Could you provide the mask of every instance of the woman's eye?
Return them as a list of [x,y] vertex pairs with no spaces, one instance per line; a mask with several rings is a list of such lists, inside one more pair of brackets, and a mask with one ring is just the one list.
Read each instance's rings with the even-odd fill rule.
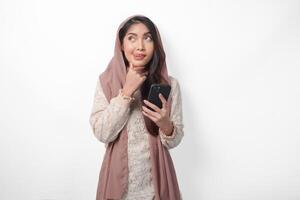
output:
[[146,40],[151,41],[152,41],[152,37],[150,36],[146,36]]
[[133,41],[135,38],[132,36],[130,36],[129,35],[128,40]]

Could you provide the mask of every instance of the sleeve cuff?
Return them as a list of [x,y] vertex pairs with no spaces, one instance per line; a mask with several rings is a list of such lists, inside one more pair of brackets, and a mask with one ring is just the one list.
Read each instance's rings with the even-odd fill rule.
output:
[[163,138],[167,140],[171,140],[175,138],[176,132],[175,128],[176,130],[176,128],[173,122],[172,121],[173,127],[172,134],[170,135],[166,135],[159,127],[159,133]]
[[123,89],[119,89],[119,92],[117,97],[118,101],[122,103],[123,104],[129,104],[135,100],[135,99],[134,97],[130,97],[123,94]]

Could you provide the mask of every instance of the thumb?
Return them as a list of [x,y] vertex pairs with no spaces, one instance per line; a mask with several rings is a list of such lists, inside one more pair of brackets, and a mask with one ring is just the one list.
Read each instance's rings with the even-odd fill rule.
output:
[[134,68],[132,63],[130,61],[129,66],[129,68],[132,69]]

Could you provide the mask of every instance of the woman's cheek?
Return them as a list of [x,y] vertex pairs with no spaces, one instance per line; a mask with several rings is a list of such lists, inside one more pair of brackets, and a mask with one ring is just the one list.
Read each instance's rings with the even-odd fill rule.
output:
[[133,60],[133,51],[132,51],[129,49],[127,49],[125,55],[128,61],[132,62]]

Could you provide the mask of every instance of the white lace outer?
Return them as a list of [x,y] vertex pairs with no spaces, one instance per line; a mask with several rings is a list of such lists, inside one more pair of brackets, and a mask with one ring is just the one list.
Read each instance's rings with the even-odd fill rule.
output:
[[[123,97],[120,90],[119,94],[108,102],[103,92],[100,82],[98,78],[94,99],[94,101],[90,118],[90,124],[93,130],[95,137],[101,142],[105,143],[105,147],[107,147],[108,143],[117,138],[118,134],[127,122],[128,142],[128,153],[129,181],[127,190],[122,199],[150,200],[154,199],[154,188],[152,184],[151,170],[150,153],[148,141],[148,133],[146,132],[146,128],[143,122],[143,115],[140,109],[140,101],[141,95],[139,91],[136,91],[133,95],[135,99],[131,100]],[[173,132],[171,136],[166,136],[159,128],[159,133],[162,144],[168,149],[176,147],[181,141],[184,134],[183,130],[182,107],[181,93],[179,84],[177,80],[170,75],[172,89],[171,90],[172,105],[171,109],[170,118],[174,126]]]

